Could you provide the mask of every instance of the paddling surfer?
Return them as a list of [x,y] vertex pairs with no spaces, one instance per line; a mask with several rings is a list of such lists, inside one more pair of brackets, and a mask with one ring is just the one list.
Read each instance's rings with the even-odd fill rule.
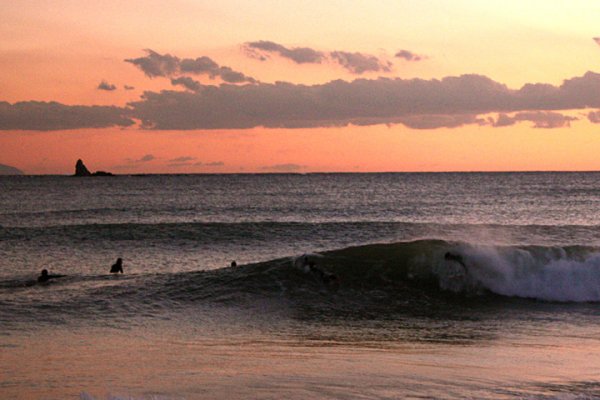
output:
[[115,264],[113,264],[110,270],[110,273],[123,273],[122,258],[118,258]]
[[49,274],[47,269],[43,269],[41,272],[40,276],[37,279],[38,282],[41,283],[47,282],[51,279],[60,278],[65,276],[66,275],[54,274]]
[[308,266],[309,272],[313,273],[313,274],[318,276],[325,285],[339,286],[339,278],[335,274],[330,272],[326,272],[316,266],[314,261],[309,261]]

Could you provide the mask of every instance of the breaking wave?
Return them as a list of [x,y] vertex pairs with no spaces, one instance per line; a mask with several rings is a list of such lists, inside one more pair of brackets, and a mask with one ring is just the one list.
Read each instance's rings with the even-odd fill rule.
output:
[[494,303],[509,298],[522,298],[553,302],[600,302],[600,249],[586,246],[550,247],[538,246],[496,246],[438,240],[417,241],[359,246],[314,254],[308,254],[217,270],[160,274],[129,274],[122,276],[68,276],[43,285],[30,280],[14,280],[0,282],[0,321],[4,323],[20,316],[26,318],[63,317],[87,315],[114,317],[153,315],[183,308],[197,309],[215,305],[238,308],[259,306],[260,310],[306,310],[315,309],[350,314],[357,312],[379,317],[395,314],[428,312],[433,308],[459,302],[465,304]]

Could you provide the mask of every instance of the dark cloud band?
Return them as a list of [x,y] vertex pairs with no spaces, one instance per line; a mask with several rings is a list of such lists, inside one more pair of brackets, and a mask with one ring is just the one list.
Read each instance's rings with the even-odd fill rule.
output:
[[133,125],[134,121],[129,118],[127,111],[122,108],[111,106],[84,106],[80,105],[70,106],[55,102],[48,102],[28,101],[11,104],[6,102],[0,102],[0,130],[37,130],[42,131],[79,129],[90,128],[125,127]]
[[[517,90],[513,90],[484,76],[466,75],[435,80],[414,79],[410,80],[381,78],[374,80],[359,79],[351,82],[337,80],[325,84],[312,86],[278,82],[273,84],[206,86],[198,93],[169,91],[145,93],[140,101],[130,103],[132,116],[142,121],[142,126],[149,129],[242,129],[258,127],[298,128],[402,123],[413,128],[429,129],[439,127],[454,127],[472,123],[487,123],[477,115],[496,112],[505,113],[579,109],[600,107],[600,74],[589,72],[583,76],[567,80],[560,86],[544,84],[528,84]],[[538,113],[514,115],[511,121],[531,121],[538,127],[557,127],[567,125],[573,118]],[[506,117],[502,121],[492,122],[495,126],[508,125]]]
[[[280,82],[272,84],[262,83],[241,85],[223,84],[219,86],[202,85],[197,89],[193,81],[174,79],[174,83],[186,86],[192,91],[177,91],[145,92],[140,99],[123,108],[102,106],[69,106],[58,103],[24,102],[13,104],[0,101],[0,130],[51,130],[131,126],[138,119],[144,129],[170,130],[246,129],[258,127],[279,128],[303,128],[353,125],[402,124],[415,129],[453,128],[468,124],[507,126],[523,121],[531,121],[536,128],[555,128],[567,126],[577,118],[557,113],[561,110],[600,108],[600,74],[589,72],[584,75],[566,80],[559,86],[544,84],[526,84],[517,91],[481,75],[466,75],[438,80],[378,78],[373,80],[359,79],[350,82],[339,80],[317,85],[305,85]],[[589,113],[588,119],[594,123],[600,118],[597,113]],[[491,113],[501,113],[495,120],[481,116]]]

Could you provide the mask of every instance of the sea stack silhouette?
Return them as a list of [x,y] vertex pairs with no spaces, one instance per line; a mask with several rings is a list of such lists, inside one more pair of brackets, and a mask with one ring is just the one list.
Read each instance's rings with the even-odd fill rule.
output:
[[93,173],[90,172],[85,165],[81,159],[78,159],[76,163],[75,170],[75,174],[72,176],[81,177],[106,176],[115,176],[112,173],[103,171],[97,171]]

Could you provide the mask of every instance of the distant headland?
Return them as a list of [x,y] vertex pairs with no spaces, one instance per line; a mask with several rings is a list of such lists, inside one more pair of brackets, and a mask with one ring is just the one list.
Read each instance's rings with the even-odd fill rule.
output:
[[24,175],[24,172],[14,167],[2,164],[0,164],[0,175]]
[[81,159],[78,159],[75,166],[75,174],[72,176],[81,177],[104,176],[115,176],[112,173],[103,171],[97,171],[93,173],[90,172],[85,165]]

